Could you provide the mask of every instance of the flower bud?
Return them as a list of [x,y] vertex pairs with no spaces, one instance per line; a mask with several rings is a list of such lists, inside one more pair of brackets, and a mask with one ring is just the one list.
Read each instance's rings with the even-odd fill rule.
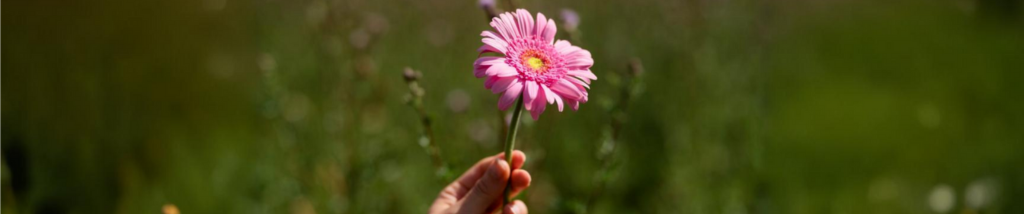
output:
[[561,11],[561,15],[564,22],[563,25],[567,30],[571,31],[575,31],[577,28],[580,21],[580,19],[578,15],[574,10],[570,9],[564,9]]
[[498,15],[498,12],[497,12],[495,0],[479,0],[479,6],[483,9],[486,14],[488,18],[487,20],[488,22]]
[[408,67],[407,67],[405,68],[404,69],[403,74],[405,81],[409,82],[418,80],[421,75],[420,73]]
[[479,0],[479,2],[478,3],[481,8],[493,8],[495,5],[495,0]]

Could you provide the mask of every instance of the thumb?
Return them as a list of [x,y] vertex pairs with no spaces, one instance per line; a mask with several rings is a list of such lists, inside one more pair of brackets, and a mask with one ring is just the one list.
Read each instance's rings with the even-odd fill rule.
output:
[[494,163],[489,166],[487,170],[465,197],[459,210],[460,213],[484,213],[495,200],[501,198],[509,178],[510,167],[506,161],[501,159],[497,159]]

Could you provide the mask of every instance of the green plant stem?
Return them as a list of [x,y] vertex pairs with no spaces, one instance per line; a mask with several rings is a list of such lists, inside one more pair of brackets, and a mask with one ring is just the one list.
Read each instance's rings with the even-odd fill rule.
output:
[[510,201],[511,181],[511,176],[514,171],[511,167],[512,157],[512,151],[514,147],[515,139],[521,116],[523,104],[523,98],[521,94],[516,102],[511,121],[508,127],[509,127],[506,138],[504,152],[506,161],[510,166],[510,174],[503,195],[503,207],[507,206]]
[[510,8],[508,11],[516,11],[514,10],[518,9],[516,2],[516,0],[506,0],[507,3]]

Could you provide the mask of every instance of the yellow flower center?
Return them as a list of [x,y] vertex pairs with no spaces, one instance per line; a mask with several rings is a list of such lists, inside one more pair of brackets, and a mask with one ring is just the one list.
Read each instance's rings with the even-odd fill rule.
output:
[[537,50],[526,50],[519,55],[521,63],[532,72],[539,74],[546,73],[548,69],[548,58],[541,52]]
[[544,67],[544,61],[541,59],[537,57],[528,57],[526,61],[528,66],[532,68],[532,69],[539,70]]

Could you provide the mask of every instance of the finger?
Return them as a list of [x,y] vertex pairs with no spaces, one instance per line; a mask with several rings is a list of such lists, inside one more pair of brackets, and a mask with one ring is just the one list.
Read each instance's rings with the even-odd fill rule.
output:
[[525,204],[521,200],[517,200],[507,206],[506,206],[504,210],[503,209],[503,214],[527,214],[528,210]]
[[[512,169],[518,169],[522,167],[525,162],[526,158],[525,153],[519,150],[514,150],[512,153],[513,158],[511,163],[512,167]],[[496,156],[501,159],[505,159],[504,153],[500,154]]]
[[[490,164],[496,159],[504,159],[504,153],[502,152],[495,155],[483,158],[479,161],[462,175],[454,182],[448,186],[441,194],[449,194],[457,200],[459,200],[464,197],[486,171]],[[525,153],[519,150],[513,150],[513,165],[517,168],[521,168],[525,162]]]
[[428,213],[434,214],[435,213],[442,213],[446,210],[450,208],[452,204],[448,201],[450,200],[445,199],[445,196],[439,196],[433,203],[430,208],[429,207]]
[[485,173],[489,167],[493,164],[495,160],[502,158],[498,155],[494,155],[492,156],[486,157],[477,162],[476,164],[459,177],[456,181],[449,185],[448,189],[451,189],[457,199],[463,198],[469,191]]
[[[531,178],[528,172],[521,169],[519,169],[514,171],[511,177],[512,179],[512,190],[510,191],[509,198],[514,198],[518,195],[530,185]],[[503,198],[496,198],[488,207],[488,211],[499,210],[497,209],[501,208]]]
[[510,198],[518,195],[522,191],[526,189],[531,183],[532,179],[528,171],[521,169],[516,169],[512,174],[511,178],[512,188]]
[[461,201],[460,213],[483,213],[493,201],[502,197],[506,184],[509,178],[510,169],[508,163],[501,159],[497,159],[491,165],[467,194]]

